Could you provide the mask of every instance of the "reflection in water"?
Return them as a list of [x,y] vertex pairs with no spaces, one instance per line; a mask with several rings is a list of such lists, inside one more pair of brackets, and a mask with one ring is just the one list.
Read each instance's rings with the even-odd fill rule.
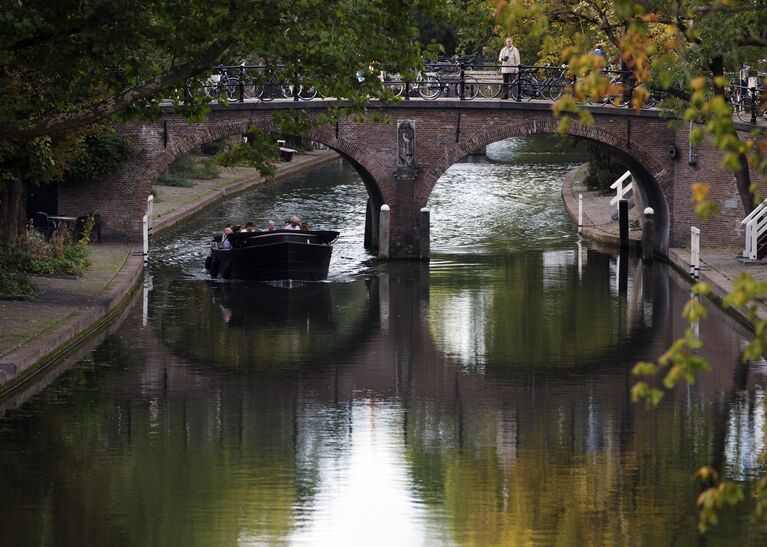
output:
[[[732,514],[703,541],[697,536],[694,504],[699,488],[690,476],[695,468],[713,462],[737,480],[751,481],[764,470],[757,457],[764,448],[764,394],[767,364],[738,365],[745,337],[736,324],[709,305],[710,318],[699,325],[705,353],[717,366],[694,386],[679,388],[654,412],[630,403],[631,368],[638,359],[655,359],[685,328],[680,316],[690,288],[659,262],[651,265],[578,246],[571,236],[559,242],[545,238],[536,250],[527,227],[519,246],[510,237],[497,247],[482,229],[448,242],[429,265],[405,262],[360,265],[341,258],[341,278],[288,290],[261,284],[212,282],[196,279],[194,246],[167,242],[154,273],[146,316],[138,305],[120,330],[30,402],[0,419],[0,545],[438,545],[597,545],[765,545],[765,526],[749,523],[745,507]],[[204,233],[205,227],[193,226],[186,233]],[[237,203],[259,201],[244,195]],[[439,192],[433,202],[448,203]]]

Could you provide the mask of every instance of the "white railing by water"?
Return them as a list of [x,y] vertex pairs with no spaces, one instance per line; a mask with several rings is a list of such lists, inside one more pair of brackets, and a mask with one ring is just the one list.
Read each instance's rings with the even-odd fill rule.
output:
[[745,225],[745,248],[743,254],[744,257],[752,260],[757,260],[758,244],[759,237],[767,231],[767,199],[760,204],[746,217],[741,221],[741,225]]
[[626,186],[623,185],[624,181],[631,176],[631,171],[627,171],[609,187],[616,190],[616,196],[611,199],[610,205],[617,205],[621,199],[624,199],[625,195],[633,189],[633,182],[629,182]]

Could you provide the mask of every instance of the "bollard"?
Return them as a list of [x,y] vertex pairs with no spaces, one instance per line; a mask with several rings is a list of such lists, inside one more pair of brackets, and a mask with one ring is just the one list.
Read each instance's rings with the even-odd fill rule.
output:
[[390,222],[390,209],[388,205],[385,204],[381,206],[379,221],[379,245],[378,258],[389,258],[389,244]]
[[147,207],[148,229],[149,235],[151,236],[153,226],[154,206],[154,196],[150,195],[147,198]]
[[622,198],[619,202],[619,224],[620,246],[621,249],[627,249],[629,245],[628,209],[628,201]]
[[419,236],[420,242],[420,260],[429,260],[430,256],[430,212],[428,208],[425,207],[420,209],[420,232]]
[[148,218],[145,214],[142,219],[143,227],[142,231],[143,233],[143,252],[144,262],[145,266],[148,262],[149,242],[148,236],[149,238],[148,225]]
[[700,279],[700,231],[697,227],[691,226],[691,243],[690,266],[690,276],[697,281]]
[[653,260],[654,254],[655,221],[653,208],[647,207],[644,211],[644,220],[642,236],[642,260],[649,261]]
[[583,195],[579,193],[578,200],[578,234],[582,234],[583,222]]

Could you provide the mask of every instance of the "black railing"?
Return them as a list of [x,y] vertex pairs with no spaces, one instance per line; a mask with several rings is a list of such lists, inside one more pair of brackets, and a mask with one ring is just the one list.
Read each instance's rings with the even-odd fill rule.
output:
[[[471,100],[478,97],[491,99],[503,96],[519,102],[534,100],[556,100],[575,84],[575,79],[570,75],[566,66],[541,66],[519,65],[508,82],[503,82],[502,65],[474,59],[434,63],[427,63],[415,77],[408,79],[373,66],[369,72],[361,71],[351,77],[363,82],[366,77],[378,77],[391,96],[400,96],[405,100],[416,98],[431,100],[443,97],[455,97],[459,100]],[[309,100],[323,97],[312,83],[311,74],[290,73],[283,65],[243,65],[220,66],[207,78],[187,81],[184,86],[185,97],[190,100],[193,94],[204,94],[212,100],[244,102],[252,100],[269,101],[276,99]],[[644,85],[631,81],[631,72],[609,69],[601,70],[611,81],[608,92],[600,96],[587,97],[590,104],[621,105],[628,103],[637,88]],[[641,106],[650,108],[658,101],[660,95],[654,91],[641,94],[649,99]]]

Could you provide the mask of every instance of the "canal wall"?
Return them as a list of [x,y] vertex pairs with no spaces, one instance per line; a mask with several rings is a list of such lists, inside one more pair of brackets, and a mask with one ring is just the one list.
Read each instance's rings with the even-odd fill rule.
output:
[[[701,262],[700,281],[707,283],[711,288],[710,300],[720,304],[725,296],[733,291],[735,278],[743,272],[750,274],[757,280],[767,280],[767,266],[758,264],[747,265],[737,260],[743,248],[708,244],[705,240],[701,240]],[[581,234],[586,239],[617,248],[620,244],[618,222],[610,220],[609,214],[615,207],[608,205],[612,195],[601,196],[593,192],[584,192],[583,206],[584,216],[584,223]],[[567,211],[577,228],[578,218],[578,208],[577,187],[579,180],[581,167],[576,167],[565,175],[562,187],[562,198]],[[691,283],[695,281],[689,276],[691,260],[689,248],[671,247],[666,254],[659,257],[666,260],[685,278]],[[748,309],[730,307],[726,311],[747,327],[753,329],[753,325],[750,313]],[[637,252],[641,247],[641,230],[631,230],[630,235],[630,249]],[[759,319],[767,319],[767,307],[761,304],[756,307],[756,314]],[[629,219],[639,219],[639,213],[644,207],[638,202]]]
[[[0,346],[0,372],[0,398],[6,400],[10,392],[23,385],[49,375],[37,374],[47,371],[76,352],[87,340],[104,331],[122,315],[142,285],[143,277],[143,249],[140,245],[94,244],[91,271],[78,278],[41,278],[37,281],[46,287],[37,301],[3,303],[0,319],[0,329],[5,337],[23,340],[17,347]],[[153,233],[156,234],[185,220],[207,207],[266,181],[262,176],[252,176],[231,183],[197,199],[179,206],[154,222]],[[278,164],[275,178],[291,175],[340,158],[333,151],[317,151],[308,155],[294,156],[294,162]],[[111,279],[104,279],[103,272],[92,271],[115,261],[114,253],[119,253],[120,260]],[[37,328],[40,332],[30,337],[30,332]]]

